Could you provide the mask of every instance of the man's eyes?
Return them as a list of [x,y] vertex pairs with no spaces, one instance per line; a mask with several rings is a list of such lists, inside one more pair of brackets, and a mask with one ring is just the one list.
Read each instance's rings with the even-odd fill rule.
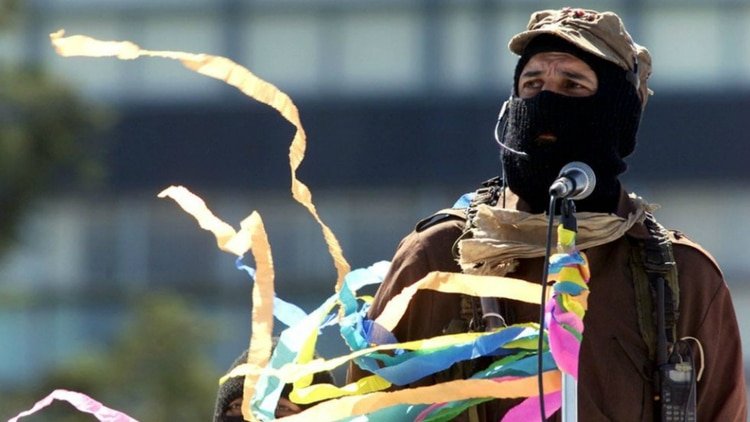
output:
[[586,86],[579,83],[575,81],[571,80],[567,80],[566,83],[566,87],[572,89],[588,89]]
[[574,79],[558,79],[546,80],[542,78],[534,78],[536,79],[522,80],[520,84],[520,93],[524,94],[528,96],[534,95],[541,90],[547,90],[558,93],[573,96],[587,96],[592,94],[596,90],[586,84]]
[[539,79],[535,79],[533,80],[529,80],[524,82],[522,86],[524,87],[522,88],[541,88],[543,85],[543,81]]

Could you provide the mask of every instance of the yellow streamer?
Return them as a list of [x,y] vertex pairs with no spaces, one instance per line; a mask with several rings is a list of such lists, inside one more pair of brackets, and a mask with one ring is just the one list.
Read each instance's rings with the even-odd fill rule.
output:
[[590,273],[590,268],[588,258],[586,254],[582,252],[581,256],[583,257],[584,263],[583,265],[579,265],[580,271],[583,279],[589,280],[591,276]]
[[307,142],[306,135],[299,118],[299,112],[296,106],[288,96],[273,85],[261,79],[245,68],[226,58],[218,56],[171,51],[153,51],[142,49],[134,43],[126,41],[101,41],[82,35],[64,36],[64,29],[50,35],[50,39],[58,54],[64,57],[78,56],[99,57],[116,57],[125,61],[142,57],[157,57],[178,60],[187,68],[196,72],[225,82],[252,98],[275,109],[297,129],[289,150],[291,177],[291,190],[293,198],[305,207],[321,227],[327,246],[337,272],[336,292],[340,289],[345,275],[350,271],[350,267],[344,256],[338,240],[328,226],[321,220],[312,201],[312,195],[308,187],[297,178],[296,173],[304,157]]
[[339,397],[346,396],[351,396],[370,393],[384,390],[390,387],[391,383],[379,376],[375,375],[370,375],[359,380],[354,383],[347,384],[343,387],[338,387],[331,384],[318,384],[292,390],[288,398],[294,402],[300,404],[308,404]]
[[564,267],[558,272],[554,274],[550,274],[548,278],[549,281],[565,281],[572,282],[582,287],[586,287],[587,285],[579,269],[580,266],[571,267],[568,266]]
[[172,186],[159,193],[160,198],[169,197],[195,218],[201,227],[214,233],[220,249],[242,256],[247,250],[251,250],[256,264],[255,281],[252,292],[252,301],[253,305],[251,320],[252,329],[247,361],[248,370],[244,382],[242,412],[246,420],[255,421],[248,404],[255,391],[255,385],[263,368],[267,366],[272,352],[274,274],[271,250],[263,223],[259,214],[254,212],[240,223],[240,232],[235,232],[231,226],[218,218],[209,210],[204,201],[182,186]]
[[590,293],[588,289],[586,289],[576,296],[568,294],[561,295],[562,305],[563,309],[567,309],[567,310],[575,313],[579,318],[583,318],[587,309],[588,298]]
[[[433,403],[437,397],[440,403],[479,397],[510,398],[526,397],[538,395],[537,376],[533,376],[507,381],[500,383],[490,380],[478,379],[452,381],[435,385],[388,392],[380,392],[361,396],[347,397],[323,402],[298,414],[280,419],[288,422],[301,421],[331,421],[369,413],[392,406],[402,404],[426,404]],[[545,393],[559,391],[561,387],[560,371],[548,371],[543,374],[543,386]]]
[[[255,283],[253,285],[252,297],[251,336],[248,348],[248,363],[260,368],[268,366],[272,350],[274,283],[274,273],[272,257],[269,241],[261,217],[257,212],[253,212],[250,216],[241,223],[242,228],[248,230],[251,235],[252,252],[256,265]],[[246,420],[254,421],[255,419],[250,408],[250,402],[255,393],[255,387],[259,376],[245,376],[243,387],[242,413]]]
[[[252,241],[249,231],[241,223],[241,229],[238,233],[229,225],[214,215],[208,208],[203,200],[191,192],[187,188],[180,186],[170,186],[158,194],[159,199],[168,197],[174,200],[184,210],[195,218],[198,222],[200,227],[213,233],[216,239],[218,247],[225,252],[229,252],[241,257],[251,248]],[[244,220],[243,224],[248,224]]]
[[558,237],[558,244],[565,246],[575,245],[576,231],[564,228],[562,225],[558,227],[557,233]]
[[[272,376],[278,377],[282,384],[293,382],[302,377],[311,377],[314,373],[330,371],[358,357],[376,352],[400,349],[409,350],[421,350],[442,349],[456,344],[472,342],[483,336],[492,335],[494,332],[471,332],[439,336],[425,339],[406,342],[380,345],[356,351],[346,355],[326,360],[318,358],[306,363],[289,363],[277,369],[269,368],[264,369],[244,364],[236,367],[222,378],[220,382],[232,377],[245,376],[251,373],[259,374],[265,372]],[[346,395],[361,394],[384,389],[390,386],[385,380],[379,377],[368,377],[366,384],[363,380],[340,387],[326,387],[318,389],[318,385],[305,390],[304,402],[308,403]],[[538,324],[532,323],[516,325],[528,329],[526,333],[519,334],[519,338],[505,344],[509,348],[522,348],[530,350],[536,350],[536,334],[538,330]],[[298,402],[299,396],[293,396],[293,401]]]
[[420,280],[406,288],[390,300],[376,322],[389,331],[393,330],[405,312],[413,296],[419,290],[428,289],[446,293],[459,293],[467,295],[483,297],[494,297],[507,298],[536,304],[540,303],[541,291],[541,285],[518,279],[503,277],[475,275],[441,272],[431,272]]
[[267,371],[269,375],[277,376],[282,383],[289,383],[301,377],[311,375],[318,372],[329,371],[338,367],[354,359],[374,352],[401,349],[407,350],[434,349],[444,348],[459,343],[471,342],[483,336],[492,334],[492,332],[472,332],[438,336],[432,338],[399,343],[385,344],[359,350],[346,355],[326,360],[320,358],[304,363],[289,363],[277,369],[270,368],[258,369],[249,365],[239,365],[223,377],[220,382],[232,377],[243,376],[253,372],[258,373]]

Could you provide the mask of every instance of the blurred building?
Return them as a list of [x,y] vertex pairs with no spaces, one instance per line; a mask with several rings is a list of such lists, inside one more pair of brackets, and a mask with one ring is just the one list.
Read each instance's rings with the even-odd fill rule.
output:
[[[26,2],[23,18],[0,42],[3,61],[38,64],[72,86],[93,104],[116,110],[118,123],[100,139],[106,145],[107,185],[94,194],[63,185],[35,208],[23,226],[23,243],[0,261],[0,294],[7,298],[0,312],[0,332],[7,346],[0,349],[0,359],[18,364],[0,366],[0,383],[19,382],[110,332],[119,311],[105,312],[94,304],[130,293],[166,287],[204,298],[229,313],[230,325],[246,333],[250,282],[234,268],[233,258],[216,250],[214,240],[173,204],[155,195],[170,184],[183,184],[203,197],[217,214],[234,225],[256,208],[266,220],[276,261],[279,294],[310,308],[333,291],[335,275],[318,227],[304,209],[290,198],[287,150],[294,131],[280,116],[221,83],[190,72],[175,62],[158,59],[130,61],[57,57],[47,36],[58,29],[108,40],[130,40],[147,49],[198,52],[227,56],[288,93],[299,107],[310,145],[299,175],[311,189],[323,220],[332,226],[354,268],[389,258],[398,241],[418,219],[444,206],[498,172],[498,155],[492,132],[500,104],[508,95],[516,58],[506,49],[508,38],[523,28],[531,11],[559,3],[512,0],[333,1],[325,0],[131,0],[127,2],[92,0],[39,0]],[[625,178],[630,188],[666,207],[657,216],[667,225],[681,228],[716,255],[732,288],[741,295],[750,269],[743,246],[750,233],[747,149],[750,97],[750,1],[612,0],[579,5],[620,13],[634,38],[654,55],[653,95],[644,117],[638,147]],[[226,339],[218,353],[229,363],[246,339]],[[27,333],[42,326],[52,334],[29,337]],[[76,297],[65,306],[59,297]]]

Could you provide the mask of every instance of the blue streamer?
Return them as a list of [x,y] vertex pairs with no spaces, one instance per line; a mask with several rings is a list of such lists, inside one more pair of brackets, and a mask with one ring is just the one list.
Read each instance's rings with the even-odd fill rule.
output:
[[[270,368],[279,369],[285,365],[296,361],[304,341],[309,337],[310,333],[304,328],[314,324],[319,330],[325,326],[336,325],[336,313],[330,314],[329,310],[338,302],[345,311],[339,324],[343,333],[345,324],[356,320],[364,314],[366,307],[357,308],[356,290],[364,286],[381,283],[391,263],[385,261],[381,261],[367,268],[355,270],[345,276],[343,285],[340,291],[326,299],[319,307],[299,320],[281,332],[278,343],[272,354],[269,364]],[[272,419],[283,387],[278,378],[263,373],[256,384],[256,393],[251,403],[254,413]],[[352,338],[360,337],[356,342],[364,341],[359,330],[350,329]],[[242,266],[244,270],[251,274],[252,269]]]
[[[273,316],[288,327],[293,325],[305,318],[307,315],[302,309],[297,306],[278,297],[274,293],[274,309]],[[242,263],[242,257],[238,257],[235,262],[235,266],[238,270],[245,271],[255,283],[255,277],[256,273],[255,269]]]
[[513,341],[538,335],[536,330],[520,326],[513,326],[476,338],[475,340],[438,349],[407,351],[393,356],[381,353],[374,353],[354,360],[361,367],[382,377],[395,385],[406,385],[429,375],[446,369],[458,362],[473,359],[484,356],[500,356],[519,351],[515,348],[506,349],[502,347]]

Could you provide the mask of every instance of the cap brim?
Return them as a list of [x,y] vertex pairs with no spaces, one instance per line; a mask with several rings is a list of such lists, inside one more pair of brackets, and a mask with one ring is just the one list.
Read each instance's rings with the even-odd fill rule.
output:
[[535,29],[522,32],[514,36],[510,41],[508,47],[510,51],[520,56],[531,41],[539,35],[546,34],[556,36],[568,42],[585,51],[616,64],[623,66],[612,57],[616,57],[615,53],[610,50],[604,50],[588,41],[585,37],[578,36],[574,36],[562,31],[551,29]]

